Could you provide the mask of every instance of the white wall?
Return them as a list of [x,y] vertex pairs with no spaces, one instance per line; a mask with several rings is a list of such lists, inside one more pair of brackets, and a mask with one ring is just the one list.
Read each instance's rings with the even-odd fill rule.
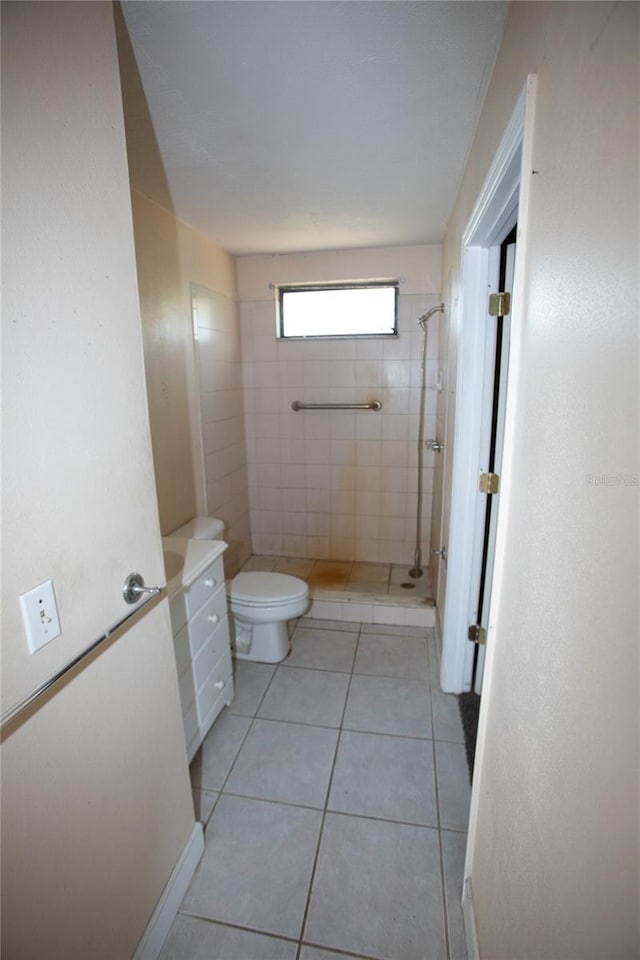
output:
[[[2,7],[3,327],[2,707],[6,711],[130,610],[120,595],[125,575],[138,569],[149,583],[164,583],[145,391],[130,205],[112,4],[94,3],[7,3]],[[168,608],[166,599],[85,663],[39,705],[2,732],[2,949],[5,957],[125,960],[132,954],[194,826]],[[62,635],[30,656],[20,616],[18,596],[51,576],[56,588]]]
[[[201,419],[198,397],[194,348],[191,283],[199,284],[216,295],[235,302],[235,272],[233,260],[222,248],[134,190],[132,194],[137,270],[143,328],[146,377],[160,521],[163,534],[167,534],[204,510],[206,479],[204,470]],[[241,392],[238,388],[236,399],[241,412]]]
[[192,284],[197,375],[199,392],[205,479],[207,496],[208,514],[220,518],[225,524],[224,540],[230,545],[224,556],[225,575],[232,578],[251,554],[247,459],[245,432],[240,326],[236,300],[216,293],[197,284]]
[[[634,3],[524,3],[513,4],[460,193],[446,234],[443,288],[450,308],[460,293],[460,240],[494,153],[528,73],[538,74],[532,174],[525,288],[517,361],[518,379],[508,385],[516,439],[505,453],[504,471],[511,493],[501,517],[476,773],[474,784],[468,861],[481,957],[492,960],[633,957],[639,952],[638,673],[638,4]],[[447,362],[452,412],[456,392],[454,331],[450,331]]]
[[[439,300],[440,246],[428,246],[330,252],[300,255],[240,257],[237,261],[240,307],[253,550],[260,554],[396,563],[414,562],[421,334],[415,319]],[[275,295],[269,284],[387,278],[404,277],[400,286],[399,335],[395,340],[278,341],[276,337]],[[382,412],[292,412],[290,403],[297,399],[311,403],[382,401]],[[433,454],[425,454],[422,543],[427,556],[429,548]],[[428,382],[432,389],[436,379],[437,327],[429,327]],[[427,390],[425,437],[432,436],[435,426],[435,390]]]

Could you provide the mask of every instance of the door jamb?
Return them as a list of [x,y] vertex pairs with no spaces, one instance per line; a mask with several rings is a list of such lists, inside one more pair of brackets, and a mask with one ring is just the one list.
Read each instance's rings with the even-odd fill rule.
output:
[[[528,197],[531,166],[531,132],[536,77],[530,74],[518,99],[462,238],[461,263],[461,302],[452,322],[458,326],[457,395],[455,421],[451,503],[448,548],[449,553],[442,643],[441,686],[444,691],[459,693],[470,688],[473,649],[466,636],[474,602],[472,583],[479,496],[478,483],[483,453],[480,443],[482,412],[479,401],[484,377],[486,316],[488,288],[492,280],[492,248],[509,230],[518,218],[518,257],[514,282],[514,327],[523,307],[518,298],[522,283],[526,214],[522,207]],[[518,347],[516,334],[509,359],[509,384],[515,383],[515,357]],[[500,522],[504,523],[506,493],[504,481],[501,485]],[[503,462],[507,456],[508,435],[506,429]],[[498,566],[497,561],[494,570],[494,592]],[[507,398],[507,420],[511,402]]]

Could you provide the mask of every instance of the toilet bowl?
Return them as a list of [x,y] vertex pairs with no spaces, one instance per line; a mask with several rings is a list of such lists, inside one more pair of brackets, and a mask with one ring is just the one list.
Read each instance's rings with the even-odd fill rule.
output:
[[[227,586],[227,598],[230,615],[230,631],[233,654],[235,658],[268,663],[275,663],[285,659],[290,649],[287,621],[303,615],[309,607],[309,590],[307,584],[299,578],[284,574],[268,572],[247,572],[237,574]],[[222,521],[209,517],[197,517],[173,532],[168,536],[192,539],[221,539],[224,528]]]
[[235,658],[270,663],[280,662],[288,655],[290,648],[287,622],[304,614],[309,607],[309,590],[307,584],[299,578],[284,574],[268,572],[247,572],[238,574],[231,582],[228,594],[228,599],[233,621],[232,642]]

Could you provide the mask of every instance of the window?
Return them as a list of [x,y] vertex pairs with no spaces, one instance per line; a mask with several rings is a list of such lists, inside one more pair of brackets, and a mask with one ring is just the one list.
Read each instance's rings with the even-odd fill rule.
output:
[[278,288],[278,337],[283,338],[320,338],[324,337],[397,336],[397,317],[398,283],[393,281],[371,281],[357,283],[341,284],[282,286]]

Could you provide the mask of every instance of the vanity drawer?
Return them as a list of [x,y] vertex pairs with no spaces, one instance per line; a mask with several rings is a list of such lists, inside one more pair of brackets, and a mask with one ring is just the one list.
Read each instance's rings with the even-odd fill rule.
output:
[[178,672],[180,674],[185,670],[207,642],[213,632],[220,626],[227,616],[227,604],[225,587],[221,586],[216,591],[204,604],[192,620],[182,628],[174,638],[175,653]]
[[[228,648],[222,656],[198,693],[196,701],[201,728],[205,726],[205,720],[209,727],[217,714],[227,702],[230,702],[233,696],[233,670],[231,656]],[[215,713],[214,708],[219,704],[219,709]],[[203,737],[207,731],[203,729]]]
[[228,622],[225,616],[194,657],[192,666],[195,679],[195,686],[197,695],[202,688],[213,670],[224,653],[229,651],[229,643]]
[[205,601],[211,597],[221,586],[224,594],[225,582],[222,558],[219,558],[205,570],[198,579],[191,584],[186,593],[188,617],[192,617],[199,609]]
[[172,631],[175,635],[180,631],[189,618],[193,616],[205,602],[216,590],[225,585],[223,564],[222,557],[219,557],[203,571],[201,575],[188,587],[180,591],[176,596],[171,599],[170,604]]

